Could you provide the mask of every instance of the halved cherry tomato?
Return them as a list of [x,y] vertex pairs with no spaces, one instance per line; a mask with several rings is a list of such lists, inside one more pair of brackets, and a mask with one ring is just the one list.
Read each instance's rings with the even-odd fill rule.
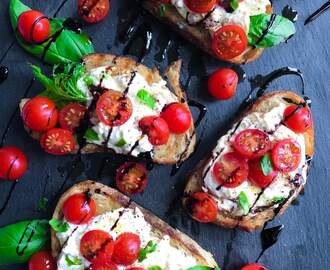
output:
[[305,132],[311,127],[312,123],[312,117],[310,111],[307,107],[298,107],[298,105],[293,105],[289,106],[285,109],[284,114],[285,125],[292,130],[297,133],[303,133]]
[[248,164],[246,159],[240,156],[234,152],[230,152],[223,155],[214,165],[212,171],[214,177],[220,186],[223,186],[228,188],[232,188],[236,187],[240,185],[247,179],[248,173]]
[[128,270],[145,270],[145,268],[139,267],[132,267],[130,268],[126,269]]
[[242,156],[250,159],[257,158],[262,156],[270,150],[271,146],[271,142],[269,138],[268,134],[258,129],[247,129],[240,132],[235,136],[233,144],[234,149]]
[[42,135],[40,139],[40,144],[42,148],[43,148],[45,152],[56,155],[63,155],[71,153],[75,148],[75,140],[72,133],[70,131],[60,128],[53,128]]
[[30,129],[37,132],[44,132],[49,130],[56,126],[58,119],[58,112],[55,104],[50,98],[38,96],[31,99],[23,106],[22,113],[22,117],[25,125]]
[[110,9],[110,1],[108,0],[78,0],[78,12],[79,16],[87,22],[92,23],[96,23],[103,20],[108,14]]
[[244,52],[247,47],[247,37],[245,32],[243,28],[237,25],[225,25],[216,31],[213,36],[212,45],[213,52],[217,55],[216,56],[223,60],[229,60],[234,58],[238,56]]
[[100,260],[96,260],[88,269],[89,270],[118,270],[118,266],[111,262],[107,261]]
[[59,123],[62,128],[72,131],[79,126],[82,119],[83,119],[87,109],[86,107],[78,103],[69,103],[60,110],[59,115]]
[[141,192],[145,189],[146,186],[148,181],[146,168],[141,164],[134,162],[126,162],[117,169],[116,174],[116,184],[119,190],[124,193],[130,195],[132,195]]
[[249,163],[249,174],[248,178],[252,183],[261,188],[265,188],[271,184],[275,179],[279,172],[275,170],[271,171],[268,175],[265,175],[262,169],[261,164],[261,159],[259,158],[257,159],[249,160],[248,165]]
[[113,262],[117,264],[127,266],[133,264],[138,258],[139,253],[141,246],[141,242],[140,238],[137,234],[131,233],[123,233],[117,237],[115,241],[114,249],[112,257]]
[[65,218],[65,219],[71,223],[76,224],[85,224],[89,222],[95,215],[96,211],[96,205],[94,200],[86,193],[78,193],[73,195],[72,195],[68,198],[66,200],[63,205],[62,211]]
[[123,124],[131,117],[132,113],[132,104],[129,97],[124,96],[124,94],[120,92],[112,90],[108,90],[98,99],[96,107],[96,112],[100,121],[107,125],[112,126],[119,126]]
[[30,258],[28,266],[29,270],[55,270],[57,269],[57,265],[55,260],[52,256],[50,251],[40,251],[32,255],[32,257]]
[[171,132],[176,134],[180,134],[185,132],[190,128],[192,120],[192,117],[190,112],[187,107],[183,104],[179,103],[173,103],[167,106],[166,106],[162,113],[161,112],[161,117],[166,121]]
[[208,90],[211,95],[217,99],[222,100],[226,100],[231,98],[235,93],[238,82],[238,77],[237,73],[233,70],[229,68],[220,68],[211,75],[208,79]]
[[301,158],[301,149],[299,143],[291,139],[285,139],[281,141],[280,141],[276,144],[272,150],[271,154],[271,158],[274,165],[277,169],[283,172],[289,172],[293,171],[298,168]]
[[170,133],[169,128],[167,123],[163,118],[155,116],[147,116],[142,118],[139,122],[139,127],[142,131],[142,133],[147,135],[150,143],[153,145],[161,145],[166,144],[169,138]]
[[215,6],[217,2],[217,0],[184,0],[186,6],[192,11],[198,13],[206,13],[212,10]]
[[114,242],[110,234],[102,230],[93,230],[86,232],[83,236],[80,241],[80,252],[84,258],[93,263],[97,264],[97,262],[110,262],[113,254],[114,248]]
[[50,23],[48,18],[42,13],[38,11],[33,10],[29,10],[24,12],[19,16],[17,26],[18,30],[20,34],[26,42],[33,43],[40,43],[44,41],[48,38],[50,31]]
[[252,263],[254,264],[249,264],[244,266],[244,267],[241,268],[241,270],[269,270],[266,267],[258,263]]
[[16,180],[23,176],[27,169],[28,163],[27,159],[25,155],[19,148],[10,146],[5,146],[7,147],[0,148],[0,178],[7,180]]
[[207,223],[215,221],[217,217],[218,208],[216,203],[215,201],[211,196],[204,192],[198,192],[191,194],[191,195],[188,200],[187,204],[187,208],[190,215],[196,220],[203,223]]

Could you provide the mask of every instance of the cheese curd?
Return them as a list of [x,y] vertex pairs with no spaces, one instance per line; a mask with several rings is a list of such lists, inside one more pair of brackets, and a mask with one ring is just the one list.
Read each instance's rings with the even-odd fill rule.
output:
[[[171,244],[170,237],[166,235],[161,238],[152,232],[152,227],[144,218],[143,213],[138,208],[132,209],[119,208],[113,211],[110,211],[95,217],[90,224],[81,225],[77,225],[69,223],[69,229],[63,233],[57,233],[57,236],[61,244],[62,249],[57,262],[58,270],[84,270],[90,266],[90,262],[89,262],[81,256],[79,249],[80,245],[80,240],[87,231],[99,229],[108,232],[115,240],[121,233],[128,232],[138,234],[141,240],[141,247],[145,247],[150,240],[157,244],[156,251],[147,255],[147,257],[144,261],[135,263],[132,266],[144,267],[146,270],[149,266],[153,266],[157,265],[163,269],[180,270],[184,270],[197,264],[195,258],[189,255],[182,250],[177,248]],[[81,261],[81,265],[75,265],[69,266],[66,260],[67,257],[72,258],[76,258]],[[114,229],[112,228],[118,218],[120,219]],[[119,266],[119,270],[127,268]]]

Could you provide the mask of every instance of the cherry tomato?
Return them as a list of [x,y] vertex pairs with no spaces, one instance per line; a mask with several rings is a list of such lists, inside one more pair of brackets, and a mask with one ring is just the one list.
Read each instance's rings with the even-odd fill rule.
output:
[[271,142],[269,138],[268,134],[258,129],[247,129],[240,132],[235,136],[233,144],[234,149],[242,156],[246,158],[257,158],[262,156],[266,153],[271,149]]
[[190,128],[192,120],[192,118],[191,114],[189,110],[184,104],[178,103],[173,103],[165,107],[164,111],[161,113],[161,117],[166,121],[171,132],[176,134],[180,134],[185,132]]
[[283,172],[289,172],[293,171],[298,168],[301,158],[301,150],[300,145],[295,141],[290,139],[286,139],[281,141],[280,141],[276,144],[272,150],[271,154],[271,158],[274,165],[277,169]]
[[145,268],[139,267],[130,267],[132,268],[128,268],[128,270],[145,270]]
[[71,223],[76,224],[85,224],[89,222],[95,215],[96,211],[96,205],[94,200],[86,193],[78,193],[73,195],[72,195],[68,198],[66,200],[63,205],[62,211],[65,218],[65,219]]
[[275,170],[271,171],[268,175],[265,175],[262,169],[261,164],[261,158],[257,159],[249,160],[249,174],[248,178],[252,183],[261,188],[265,188],[271,184],[275,179],[278,174],[279,173]]
[[140,238],[137,234],[131,233],[123,233],[117,237],[115,241],[114,250],[112,258],[113,262],[117,264],[127,266],[133,264],[138,258],[139,253],[141,246],[141,242]]
[[59,115],[59,122],[61,127],[68,130],[72,131],[79,126],[82,119],[83,119],[87,109],[86,107],[78,103],[69,103],[60,110]]
[[132,113],[132,104],[129,98],[122,93],[117,91],[112,90],[108,90],[98,99],[96,107],[96,111],[99,119],[105,124],[111,126],[119,126],[123,124],[131,117]]
[[118,266],[113,263],[108,261],[101,260],[97,260],[87,269],[90,270],[118,270]]
[[52,256],[50,251],[39,251],[31,256],[31,257],[28,264],[29,270],[55,270],[57,269],[57,265],[55,260]]
[[60,128],[53,128],[42,135],[40,139],[40,144],[42,148],[43,148],[45,152],[56,155],[63,155],[67,154],[72,153],[75,148],[75,140],[72,133],[70,131]]
[[245,32],[243,28],[237,25],[225,25],[216,31],[213,36],[212,45],[213,52],[217,55],[216,56],[223,60],[229,60],[234,58],[238,56],[246,50],[247,46],[247,37]]
[[248,173],[248,164],[246,159],[240,156],[234,152],[230,152],[223,155],[214,165],[212,171],[214,177],[220,186],[223,186],[228,188],[232,188],[236,187],[240,185],[247,179]]
[[113,254],[114,248],[114,242],[110,234],[102,230],[93,230],[86,232],[83,236],[80,241],[80,252],[84,258],[93,263],[97,265],[98,262],[102,263],[103,262],[110,262]]
[[167,123],[163,118],[155,116],[147,116],[142,118],[139,122],[139,126],[142,131],[142,133],[147,135],[150,143],[153,145],[161,145],[166,144],[169,138],[170,133],[169,128]]
[[38,96],[31,99],[23,106],[22,113],[22,117],[25,125],[30,129],[37,132],[44,132],[49,130],[56,126],[58,119],[58,112],[55,104],[50,98]]
[[23,176],[27,169],[28,163],[27,159],[24,153],[18,148],[10,146],[5,146],[7,147],[0,148],[0,178],[8,180],[16,180],[21,177]]
[[146,168],[141,164],[134,162],[126,162],[117,169],[116,174],[116,184],[119,190],[124,193],[130,195],[132,195],[141,192],[145,189],[146,186],[148,181]]
[[198,13],[207,13],[212,10],[215,6],[217,2],[217,0],[184,0],[186,6],[192,11]]
[[285,125],[292,130],[297,133],[303,133],[307,131],[312,125],[312,117],[310,111],[307,107],[299,107],[296,105],[291,105],[286,108],[284,112]]
[[92,23],[96,23],[103,20],[108,15],[110,8],[110,1],[108,0],[78,0],[78,12],[79,16],[87,22]]
[[226,100],[231,98],[235,93],[238,82],[238,77],[237,73],[233,70],[229,68],[220,68],[211,75],[208,79],[208,90],[211,95],[215,98],[221,100]]
[[207,223],[215,221],[217,217],[218,208],[216,203],[214,199],[206,193],[202,192],[196,192],[191,195],[188,200],[187,204],[187,208],[190,215],[196,220],[203,223]]
[[241,270],[267,270],[267,268],[262,265],[258,263],[252,263],[254,264],[249,264],[244,266],[244,267],[241,268]]
[[50,23],[47,17],[42,13],[38,11],[33,10],[29,10],[24,12],[19,16],[17,26],[19,32],[22,37],[26,42],[31,43],[40,43],[44,41],[48,38],[50,31]]

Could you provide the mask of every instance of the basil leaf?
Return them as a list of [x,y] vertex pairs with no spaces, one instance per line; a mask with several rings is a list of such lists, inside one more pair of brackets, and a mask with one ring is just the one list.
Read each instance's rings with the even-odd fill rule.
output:
[[92,86],[94,83],[94,81],[92,77],[88,76],[87,76],[83,79],[87,86]]
[[24,50],[39,58],[42,58],[44,53],[45,48],[48,48],[45,54],[44,61],[50,64],[77,62],[85,55],[94,52],[93,46],[88,36],[82,33],[77,33],[64,27],[64,19],[51,19],[50,24],[51,28],[50,33],[50,37],[56,36],[57,38],[49,38],[44,42],[40,44],[30,44],[24,41],[16,30],[19,15],[25,11],[30,10],[30,8],[18,0],[10,0],[9,9],[11,24],[16,36],[18,42]]
[[90,141],[97,141],[99,140],[99,136],[97,132],[94,130],[90,128],[88,128],[85,133],[84,136],[84,138]]
[[54,218],[49,221],[49,224],[55,232],[60,233],[66,232],[69,228],[69,224],[66,222],[62,222]]
[[145,248],[140,249],[138,259],[139,262],[141,262],[146,259],[148,254],[155,252],[157,248],[157,244],[152,241],[149,241],[146,246]]
[[124,147],[122,146],[126,145],[127,142],[126,142],[124,138],[121,138],[116,144],[115,146],[120,147]]
[[285,199],[285,197],[281,196],[275,196],[273,199],[272,197],[271,204],[277,204],[282,203]]
[[248,198],[245,192],[241,191],[243,192],[240,192],[239,196],[238,200],[239,199],[238,203],[240,208],[243,210],[244,215],[248,214],[249,210],[249,203]]
[[263,156],[260,161],[261,168],[264,175],[267,176],[273,171],[273,169],[269,155],[270,154],[267,154]]
[[140,102],[146,105],[152,109],[154,109],[156,102],[155,98],[148,93],[145,89],[140,89],[137,94],[138,99],[139,97]]
[[67,265],[67,266],[72,267],[70,266],[82,265],[82,264],[81,260],[77,257],[71,257],[68,255],[66,255],[65,258]]
[[[272,15],[268,14],[260,14],[258,15],[250,16],[250,23],[248,37],[248,41],[249,45],[254,46],[258,48],[265,48],[274,46],[282,42],[284,42],[293,35],[294,35],[296,31],[293,22],[286,18],[282,16],[276,15],[275,19],[267,34],[262,38],[264,32],[267,28],[271,20]],[[260,42],[260,37],[262,39]]]
[[238,0],[231,0],[230,3],[230,7],[233,9],[231,10],[236,10],[238,8],[239,4]]
[[202,266],[195,266],[191,267],[185,270],[221,270],[221,269],[220,267],[216,267]]
[[13,224],[0,228],[0,265],[5,265],[17,263],[23,263],[28,261],[32,254],[33,254],[44,248],[46,242],[49,240],[50,236],[48,222],[47,220],[31,220],[29,221],[24,221]]
[[165,4],[161,4],[159,9],[159,13],[160,17],[164,17],[165,16],[166,8],[167,10],[167,5]]
[[146,269],[149,270],[162,270],[162,268],[160,266],[156,265],[152,266],[150,266]]
[[43,211],[45,212],[47,211],[47,207],[48,199],[46,197],[42,197],[41,199],[40,197],[40,200],[38,204],[38,209],[39,211]]

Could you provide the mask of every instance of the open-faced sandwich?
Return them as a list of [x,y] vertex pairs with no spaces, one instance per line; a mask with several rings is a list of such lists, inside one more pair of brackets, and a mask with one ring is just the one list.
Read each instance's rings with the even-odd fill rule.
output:
[[197,266],[205,266],[197,269],[212,269],[218,267],[211,254],[202,249],[197,243],[184,234],[171,227],[148,211],[137,205],[127,197],[115,190],[102,184],[90,181],[85,181],[74,186],[62,195],[53,214],[53,218],[50,222],[52,226],[52,253],[57,260],[58,270],[77,269],[103,270],[126,269],[137,270],[148,269],[157,270],[161,269],[180,270],[193,269]]
[[185,190],[184,205],[194,218],[202,222],[212,222],[223,227],[232,228],[238,227],[248,231],[262,228],[265,223],[273,218],[278,214],[282,214],[303,189],[306,182],[309,166],[314,153],[314,135],[311,111],[304,99],[290,91],[280,91],[267,94],[257,99],[253,106],[238,120],[226,134],[219,139],[210,158],[202,162],[190,177]]
[[79,152],[86,153],[109,151],[121,154],[151,158],[154,162],[162,164],[170,164],[185,160],[194,151],[195,141],[194,123],[187,103],[185,94],[181,88],[179,80],[180,75],[181,61],[174,62],[165,73],[167,81],[162,78],[157,69],[151,69],[129,58],[103,54],[92,54],[83,58],[82,63],[55,67],[51,78],[44,76],[38,67],[33,66],[33,71],[36,78],[45,86],[46,90],[36,97],[22,100],[21,105],[22,117],[26,128],[34,138],[39,139],[42,147],[48,153],[60,155]]
[[238,64],[251,62],[260,56],[264,48],[270,47],[285,41],[295,33],[295,26],[289,19],[273,14],[272,9],[271,1],[267,0],[143,0],[143,7],[160,20],[170,25],[177,32],[209,54],[219,59]]

